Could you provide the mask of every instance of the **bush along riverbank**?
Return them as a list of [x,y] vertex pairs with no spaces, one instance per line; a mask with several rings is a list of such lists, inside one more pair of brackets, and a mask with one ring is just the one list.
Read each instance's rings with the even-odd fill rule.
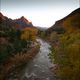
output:
[[[51,31],[49,35],[47,36],[49,41],[51,42],[52,47],[50,48],[51,52],[49,55],[51,60],[52,60],[53,64],[54,64],[56,65],[52,68],[53,74],[54,72],[56,76],[60,77],[61,80],[80,80],[80,24],[79,20],[80,22],[79,16],[80,18],[80,8],[78,9],[73,12],[67,17],[66,16],[65,21],[63,18],[63,21],[60,21],[60,24],[56,24],[58,23],[55,24],[59,26],[60,26],[61,22],[64,27],[62,28],[65,30],[63,34],[62,32],[60,33],[61,32],[57,30],[59,29],[56,29],[56,31]],[[57,26],[55,27],[59,28]],[[53,29],[55,28],[53,27],[52,27]]]
[[34,57],[39,51],[39,45],[35,45],[37,46],[30,48],[32,49],[28,49],[30,50],[24,53],[18,53],[12,57],[8,58],[3,64],[0,64],[0,70],[1,68],[0,73],[0,80],[5,80],[9,75],[9,74],[17,68],[21,66],[26,63],[27,64],[33,57],[34,59]]

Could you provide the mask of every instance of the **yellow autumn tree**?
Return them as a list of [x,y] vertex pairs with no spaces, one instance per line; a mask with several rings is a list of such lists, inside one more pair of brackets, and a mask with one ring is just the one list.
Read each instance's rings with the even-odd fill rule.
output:
[[36,40],[36,36],[38,31],[36,28],[26,28],[23,30],[22,31],[21,39],[25,40],[29,40],[34,41]]

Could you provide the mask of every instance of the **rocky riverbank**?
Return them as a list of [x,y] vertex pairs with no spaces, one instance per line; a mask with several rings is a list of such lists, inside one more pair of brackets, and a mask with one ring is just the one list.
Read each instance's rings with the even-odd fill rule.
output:
[[7,59],[3,64],[0,64],[0,80],[6,80],[6,79],[12,71],[13,71],[17,68],[26,63],[27,63],[38,53],[39,49],[39,45],[37,45],[31,48],[30,49],[30,50],[24,53],[18,53],[15,55],[9,58],[8,57],[8,61]]

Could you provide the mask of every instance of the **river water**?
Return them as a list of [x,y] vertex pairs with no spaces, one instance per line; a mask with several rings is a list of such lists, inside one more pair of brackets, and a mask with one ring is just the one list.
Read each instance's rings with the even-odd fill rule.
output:
[[57,80],[53,75],[51,71],[50,72],[50,67],[54,66],[52,65],[48,56],[49,52],[50,52],[49,47],[50,49],[50,45],[46,42],[40,39],[37,39],[37,40],[40,44],[40,51],[39,52],[32,61],[28,62],[30,63],[28,64],[27,65],[24,69],[24,72],[19,79],[18,78],[12,79],[14,78],[9,78],[8,80]]

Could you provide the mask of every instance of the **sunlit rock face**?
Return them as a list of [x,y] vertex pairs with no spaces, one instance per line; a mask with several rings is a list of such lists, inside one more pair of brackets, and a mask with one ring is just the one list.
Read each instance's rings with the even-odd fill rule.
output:
[[33,26],[32,22],[29,22],[23,15],[21,18],[12,20],[12,19],[9,18],[5,16],[1,13],[0,14],[0,22],[1,22],[7,26],[10,27],[8,26],[13,27],[17,29],[23,29],[27,27],[33,27]]
[[14,20],[15,25],[18,29],[18,27],[23,28],[29,27],[33,27],[33,26],[32,22],[29,22],[23,15],[21,18],[17,19]]

